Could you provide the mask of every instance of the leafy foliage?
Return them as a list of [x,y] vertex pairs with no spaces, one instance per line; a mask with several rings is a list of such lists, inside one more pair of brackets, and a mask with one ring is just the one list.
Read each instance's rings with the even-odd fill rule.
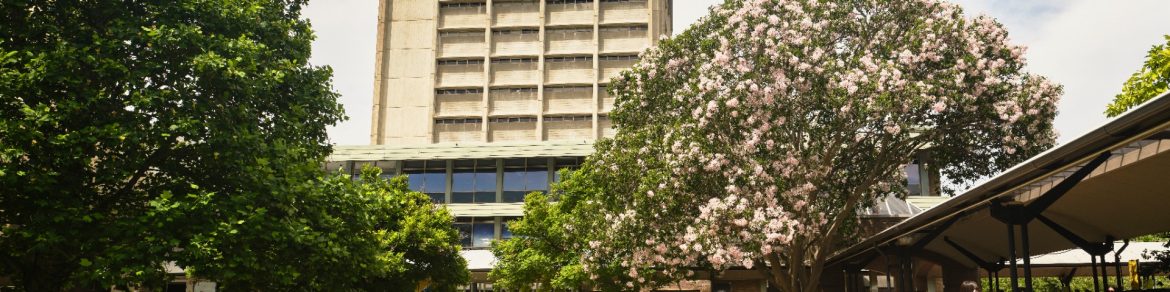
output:
[[[1052,121],[1061,89],[1044,78],[1024,72],[1023,47],[1011,46],[1001,25],[989,18],[966,19],[956,5],[931,1],[852,1],[848,2],[753,0],[727,1],[678,37],[663,40],[645,53],[633,68],[611,82],[610,93],[618,99],[611,117],[620,130],[614,139],[595,143],[596,153],[561,186],[573,220],[565,220],[563,229],[572,231],[578,262],[596,285],[617,285],[625,289],[653,288],[690,275],[693,268],[722,270],[739,266],[767,274],[771,285],[785,291],[815,291],[826,259],[836,250],[862,210],[881,197],[905,194],[903,165],[913,160],[916,152],[928,151],[933,168],[960,185],[996,173],[1053,145]],[[554,251],[537,249],[537,253],[553,256]],[[511,267],[505,254],[501,267]]]
[[513,235],[512,239],[494,242],[492,246],[492,251],[498,259],[497,264],[489,274],[495,285],[505,289],[520,290],[534,286],[545,290],[578,288],[584,281],[584,274],[577,260],[578,258],[572,251],[574,246],[571,231],[560,228],[573,219],[571,215],[573,202],[554,203],[550,201],[550,196],[539,192],[526,195],[523,217],[508,224]]
[[1139,105],[1148,100],[1170,91],[1170,34],[1165,37],[1167,43],[1153,46],[1149,51],[1144,66],[1132,75],[1124,84],[1121,92],[1107,108],[1105,114],[1110,117],[1117,116]]
[[162,265],[173,261],[195,277],[217,281],[229,289],[287,290],[331,283],[349,284],[379,280],[419,279],[423,273],[442,281],[458,281],[460,260],[452,258],[450,216],[432,212],[413,194],[405,194],[400,183],[365,182],[351,186],[341,178],[322,179],[321,163],[330,150],[325,129],[345,117],[330,84],[331,69],[307,64],[313,35],[308,22],[299,16],[304,0],[182,0],[170,1],[2,1],[0,9],[0,107],[0,241],[0,275],[7,275],[28,291],[101,288],[127,283],[149,287],[160,285],[166,276]]

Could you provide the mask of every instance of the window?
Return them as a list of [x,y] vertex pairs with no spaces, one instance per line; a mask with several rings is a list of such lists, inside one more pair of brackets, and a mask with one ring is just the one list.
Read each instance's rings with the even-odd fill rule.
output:
[[528,117],[510,117],[508,118],[492,118],[489,120],[493,123],[527,123],[536,122],[537,120],[536,118]]
[[479,95],[483,93],[483,89],[445,89],[441,90],[436,90],[436,95]]
[[566,157],[564,158],[559,158],[555,159],[555,167],[556,171],[554,174],[554,181],[558,182],[561,180],[561,176],[560,171],[565,169],[574,170],[580,167],[581,161],[583,159],[576,157]]
[[492,30],[493,35],[534,35],[539,34],[539,29],[510,29],[512,30],[504,29],[499,30]]
[[513,237],[512,233],[508,225],[517,220],[521,217],[505,217],[502,219],[501,230],[501,234],[500,239],[509,239]]
[[503,202],[508,203],[523,202],[525,195],[531,192],[537,191],[544,192],[548,191],[548,167],[547,159],[543,158],[535,158],[533,159],[515,159],[505,160],[503,183]]
[[440,204],[446,202],[445,198],[446,192],[446,180],[447,178],[445,161],[404,161],[403,171],[408,177],[408,185],[411,190],[421,192],[426,194],[430,197],[432,202]]
[[[460,242],[463,247],[475,249],[488,248],[493,240],[497,239],[496,227],[497,217],[457,217],[455,220],[455,227],[458,231],[460,235]],[[509,222],[519,218],[517,217],[505,217],[503,222]],[[501,231],[501,233],[508,232],[507,238],[511,238],[510,231]],[[502,230],[506,230],[506,226],[501,226]]]
[[522,64],[528,64],[535,63],[537,59],[529,58],[499,58],[495,59],[491,59],[493,64],[505,64],[509,63]]
[[546,117],[544,120],[547,122],[562,122],[583,121],[591,121],[593,116],[585,115],[579,115],[577,116],[556,116]]
[[490,247],[491,242],[495,239],[495,231],[494,218],[488,217],[484,217],[482,218],[474,218],[473,226],[472,241],[471,247],[476,248],[485,248]]
[[437,63],[438,66],[449,66],[470,65],[483,65],[485,60],[479,59],[458,59],[456,60],[438,60]]
[[461,246],[468,247],[472,245],[473,218],[467,217],[459,217],[455,219],[455,228],[458,232],[460,237],[460,242]]
[[442,3],[441,5],[440,3],[440,8],[466,8],[481,9],[486,6],[485,3]]
[[593,57],[585,56],[579,56],[577,57],[549,57],[544,60],[550,63],[573,62],[591,62]]
[[495,160],[460,160],[454,162],[454,167],[452,179],[452,188],[451,203],[492,203],[496,202],[496,192],[497,168]]
[[600,59],[602,61],[637,61],[639,57],[635,55],[619,55],[617,56],[601,56]]
[[904,170],[906,175],[907,181],[907,195],[913,196],[917,196],[922,195],[921,189],[921,185],[920,166],[916,163],[911,164],[907,164]]

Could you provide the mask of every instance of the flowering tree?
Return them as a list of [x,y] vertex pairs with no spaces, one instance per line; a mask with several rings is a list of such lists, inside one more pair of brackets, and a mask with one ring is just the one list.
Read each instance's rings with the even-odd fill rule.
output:
[[960,185],[1001,170],[1051,146],[1055,137],[1051,125],[1061,87],[1023,71],[1022,47],[1010,45],[1004,28],[990,17],[964,18],[957,5],[933,1],[893,1],[739,0],[726,2],[685,32],[645,52],[634,67],[612,82],[610,92],[618,98],[612,118],[620,130],[614,139],[598,143],[596,152],[564,188],[565,196],[575,198],[577,219],[563,228],[580,235],[581,266],[598,282],[617,281],[628,289],[654,287],[688,276],[690,268],[748,268],[765,273],[772,285],[786,291],[812,291],[818,286],[825,259],[842,244],[859,211],[880,197],[905,193],[903,167],[919,151],[930,151],[935,169]]

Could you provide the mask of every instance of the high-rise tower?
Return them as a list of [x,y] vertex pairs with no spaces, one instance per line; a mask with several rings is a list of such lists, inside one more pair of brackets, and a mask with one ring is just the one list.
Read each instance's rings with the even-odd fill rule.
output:
[[383,0],[381,4],[371,138],[372,144],[401,145],[508,142],[561,141],[586,141],[613,134],[606,115],[614,103],[604,90],[609,79],[633,64],[638,54],[661,35],[669,35],[671,31],[670,0],[489,0],[469,1]]
[[483,286],[492,261],[490,252],[486,250],[492,240],[510,238],[507,222],[522,215],[523,196],[530,191],[546,191],[552,181],[557,180],[556,170],[576,167],[582,158],[592,152],[592,141],[615,134],[607,116],[614,101],[605,91],[610,78],[633,65],[641,51],[652,45],[659,36],[670,35],[672,0],[380,0],[371,137],[371,146],[337,146],[328,167],[357,173],[364,164],[380,167],[386,175],[407,175],[411,189],[428,194],[435,203],[443,203],[456,217],[474,281]]

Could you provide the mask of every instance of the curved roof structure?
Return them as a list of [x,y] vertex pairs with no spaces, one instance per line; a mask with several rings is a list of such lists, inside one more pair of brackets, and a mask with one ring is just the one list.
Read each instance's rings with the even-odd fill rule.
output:
[[996,206],[1010,206],[1022,213],[1011,216],[1025,216],[1030,244],[1026,254],[1037,255],[1080,247],[1086,244],[1105,245],[1115,240],[1170,230],[1170,93],[1166,93],[1095,130],[1068,143],[1047,151],[1012,168],[984,183],[839,252],[830,258],[830,263],[864,264],[881,248],[900,245],[913,245],[922,251],[949,258],[973,267],[1011,258],[1009,238],[1014,237],[1017,259],[1025,254],[1019,239],[1024,235],[1018,227],[1009,235],[1009,227],[995,216],[991,210],[1006,210]]

